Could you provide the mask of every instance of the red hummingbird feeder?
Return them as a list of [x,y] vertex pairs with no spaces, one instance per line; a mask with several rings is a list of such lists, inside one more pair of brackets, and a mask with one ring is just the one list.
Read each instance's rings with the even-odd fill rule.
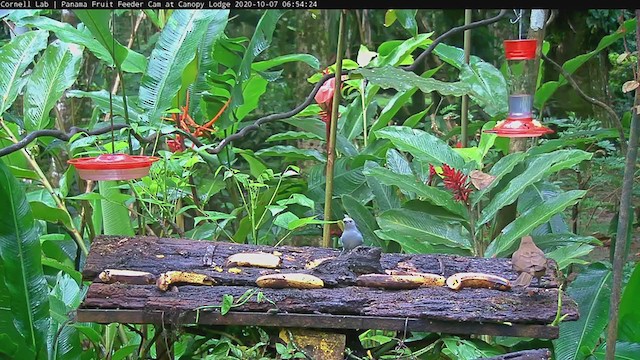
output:
[[143,177],[147,175],[152,164],[160,158],[149,156],[139,156],[123,154],[117,154],[102,154],[96,157],[78,158],[68,160],[68,163],[74,166],[77,170],[80,177],[86,180],[129,180]]
[[494,128],[490,130],[484,130],[488,133],[493,133],[501,137],[538,137],[554,131],[544,126],[538,121],[533,119],[533,96],[535,92],[536,82],[535,56],[537,44],[537,40],[533,39],[523,39],[521,40],[505,40],[504,43],[507,66],[509,89],[508,105],[509,111],[508,115],[506,119],[498,122]]

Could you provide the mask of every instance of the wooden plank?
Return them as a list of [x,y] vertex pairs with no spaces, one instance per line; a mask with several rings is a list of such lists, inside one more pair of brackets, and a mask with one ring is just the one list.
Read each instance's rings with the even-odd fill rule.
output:
[[[174,238],[103,236],[97,236],[93,243],[83,271],[83,279],[94,282],[100,272],[106,269],[121,269],[145,271],[157,276],[163,272],[174,270],[191,271],[208,275],[223,285],[255,286],[254,281],[258,276],[275,272],[270,269],[243,267],[241,273],[230,273],[225,265],[226,260],[230,255],[241,252],[263,251],[271,253],[275,251],[281,254],[283,261],[281,271],[304,271],[306,264],[312,260],[338,256],[341,251],[327,248],[280,246],[276,247]],[[487,258],[432,254],[408,254],[382,253],[379,262],[382,269],[395,269],[411,267],[420,272],[433,273],[449,276],[458,272],[482,272],[502,276],[511,281],[515,280],[518,274],[512,270],[510,260],[505,258]],[[355,284],[355,278],[349,277],[342,279],[331,271],[327,273],[313,273],[332,286],[349,286]],[[541,280],[541,284],[534,283],[533,287],[558,288],[557,270],[553,261],[546,274]],[[208,249],[213,249],[213,256],[207,260],[213,265],[205,265],[204,259]]]
[[491,323],[482,323],[447,321],[426,319],[346,315],[329,315],[307,314],[277,313],[272,314],[231,311],[224,315],[217,312],[201,312],[197,314],[193,311],[178,314],[174,311],[163,311],[82,309],[78,309],[76,319],[80,322],[88,322],[107,323],[116,322],[137,324],[152,323],[173,323],[177,325],[195,324],[206,325],[251,325],[273,327],[309,327],[325,329],[355,329],[362,330],[374,328],[384,330],[439,332],[451,334],[480,334],[500,336],[526,337],[548,339],[556,339],[559,334],[558,328],[553,326],[530,324],[520,324],[514,325]]
[[[237,286],[179,286],[177,292],[162,292],[152,285],[137,285],[92,283],[89,288],[87,296],[81,308],[157,310],[166,311],[172,310],[183,311],[193,310],[204,306],[221,305],[223,295],[230,295],[237,299],[250,290],[255,292],[253,297],[241,306],[233,308],[237,311],[266,312],[276,308],[281,312],[296,313],[310,313],[425,318],[461,322],[467,321],[480,322],[499,322],[508,321],[514,323],[547,324],[555,320],[557,304],[557,289],[537,289],[535,293],[528,291],[504,291],[485,289],[465,289],[454,291],[446,287],[425,287],[409,290],[399,290],[393,291],[359,287],[348,287],[329,289],[274,289]],[[563,314],[567,314],[566,320],[574,320],[578,318],[577,305],[565,295],[563,303]],[[256,291],[261,292],[269,301],[257,302]]]

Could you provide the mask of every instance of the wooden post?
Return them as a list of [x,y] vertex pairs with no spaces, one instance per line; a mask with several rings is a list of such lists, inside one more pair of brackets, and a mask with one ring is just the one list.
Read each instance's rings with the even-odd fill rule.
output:
[[173,327],[168,324],[155,324],[155,331],[160,333],[156,340],[156,360],[171,360],[175,357],[173,355],[174,341],[175,343]]

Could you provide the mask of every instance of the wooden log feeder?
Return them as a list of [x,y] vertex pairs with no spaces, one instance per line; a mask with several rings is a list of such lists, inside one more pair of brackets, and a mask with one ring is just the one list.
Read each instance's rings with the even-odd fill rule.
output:
[[[553,260],[541,280],[524,289],[510,286],[517,276],[508,259],[467,257],[450,255],[381,253],[379,248],[361,246],[347,253],[328,248],[280,246],[274,247],[172,238],[101,236],[95,239],[83,270],[83,278],[92,282],[85,298],[77,312],[77,320],[82,322],[184,325],[247,325],[326,329],[376,329],[437,332],[453,334],[480,334],[553,339],[558,337],[558,327],[550,325],[557,315],[559,273]],[[562,294],[562,321],[575,321],[579,317],[576,302]],[[243,303],[235,304],[224,316],[220,311],[223,295],[231,295],[236,300],[249,290],[253,290],[253,296]],[[459,283],[454,291],[450,280],[454,274]]]

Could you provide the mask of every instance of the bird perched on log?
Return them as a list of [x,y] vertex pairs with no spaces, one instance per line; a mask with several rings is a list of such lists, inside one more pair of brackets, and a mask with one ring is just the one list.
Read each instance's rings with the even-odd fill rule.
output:
[[523,236],[521,240],[519,248],[512,255],[512,269],[520,274],[514,282],[514,286],[520,286],[527,287],[531,284],[533,277],[537,278],[539,284],[541,278],[546,273],[547,265],[547,259],[544,254],[544,252],[535,245],[531,236]]
[[344,229],[342,234],[339,239],[339,245],[343,248],[343,252],[350,251],[358,246],[363,245],[363,237],[361,233],[358,229],[355,222],[351,217],[345,216],[343,220],[344,225]]

